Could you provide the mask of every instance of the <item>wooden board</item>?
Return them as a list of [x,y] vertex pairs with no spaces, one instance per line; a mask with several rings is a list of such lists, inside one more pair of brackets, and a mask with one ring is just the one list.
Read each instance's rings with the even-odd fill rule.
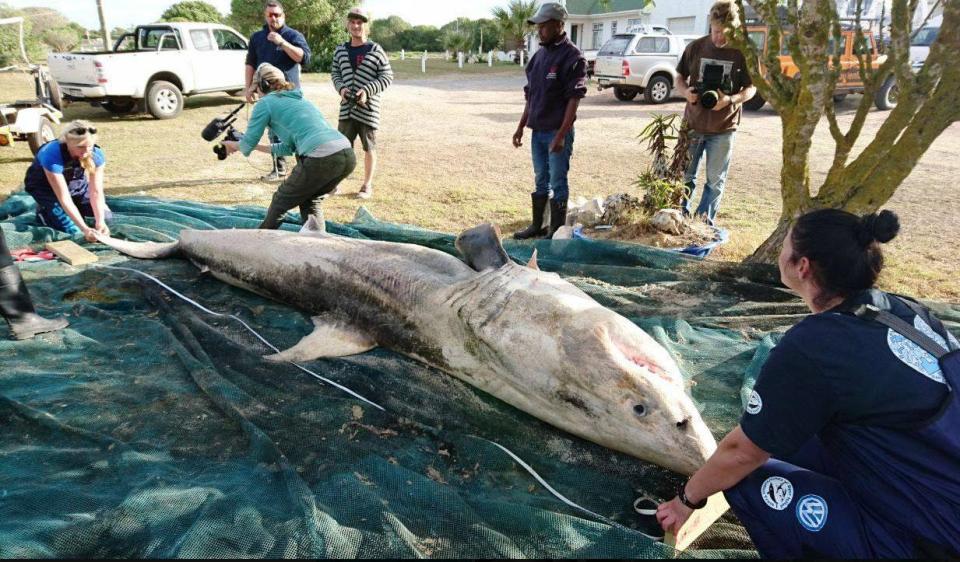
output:
[[47,243],[45,248],[55,254],[68,264],[76,266],[89,264],[98,261],[98,256],[81,247],[72,241],[68,240],[63,241]]
[[674,548],[679,551],[684,551],[716,522],[730,508],[722,492],[709,497],[707,505],[703,509],[695,510],[687,521],[676,535],[667,533],[664,539],[665,544]]

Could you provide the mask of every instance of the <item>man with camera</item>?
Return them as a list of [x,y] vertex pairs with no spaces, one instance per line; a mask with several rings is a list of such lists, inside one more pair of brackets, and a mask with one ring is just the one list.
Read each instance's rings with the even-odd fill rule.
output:
[[350,41],[337,46],[334,52],[331,73],[333,83],[341,97],[338,130],[348,138],[352,144],[360,137],[365,156],[365,179],[357,197],[364,199],[369,198],[373,195],[373,177],[376,169],[377,155],[376,133],[379,128],[381,100],[381,94],[393,82],[393,73],[387,54],[379,44],[368,41],[370,18],[369,12],[363,8],[357,7],[348,11],[347,28],[351,37]]
[[[283,71],[287,81],[300,90],[300,67],[309,64],[311,52],[304,36],[298,31],[285,25],[285,12],[279,0],[267,0],[264,7],[265,26],[250,37],[245,67],[245,96],[248,103],[254,102],[258,91],[253,81],[254,72],[262,63],[268,63]],[[287,168],[284,158],[276,156],[273,160],[273,172],[261,178],[265,181],[280,181],[286,174]],[[271,132],[271,142],[278,142],[276,135]]]
[[730,0],[719,0],[710,9],[710,34],[689,44],[685,50],[677,67],[676,89],[687,101],[684,118],[690,128],[689,164],[683,181],[689,190],[684,203],[684,214],[691,215],[691,204],[696,188],[696,179],[701,158],[706,153],[706,179],[701,200],[694,214],[705,217],[710,224],[714,224],[724,188],[732,154],[734,136],[740,121],[743,103],[751,99],[756,91],[748,72],[745,58],[739,50],[728,47],[724,29],[729,24],[740,24],[736,8]]

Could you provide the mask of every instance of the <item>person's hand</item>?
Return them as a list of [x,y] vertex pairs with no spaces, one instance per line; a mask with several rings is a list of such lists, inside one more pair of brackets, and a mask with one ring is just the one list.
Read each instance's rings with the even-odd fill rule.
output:
[[366,107],[367,101],[368,96],[366,90],[359,89],[356,96],[356,104],[362,107]]
[[87,242],[97,242],[97,231],[94,229],[84,226],[83,225],[82,232],[84,237]]
[[350,91],[350,89],[345,87],[340,90],[340,92],[342,103],[347,103],[348,101],[347,97]]
[[521,147],[523,143],[522,142],[523,134],[524,132],[522,128],[519,128],[515,133],[512,138],[513,146],[517,148]]
[[549,148],[549,153],[558,153],[563,151],[565,147],[565,135],[558,134],[552,141]]
[[686,101],[692,105],[696,105],[699,100],[699,95],[692,89],[688,89],[685,97]]
[[713,111],[720,111],[733,104],[732,99],[730,95],[723,94],[719,99],[716,105],[713,109]]
[[94,227],[96,232],[105,236],[110,236],[111,232],[109,228],[105,223],[101,222]]
[[267,35],[267,40],[278,46],[284,45],[285,41],[280,33],[272,32]]
[[661,504],[657,508],[656,518],[664,531],[676,535],[692,514],[693,510],[684,505],[676,497],[669,501]]
[[250,85],[252,86],[245,91],[245,98],[248,103],[254,103],[258,97],[257,90],[256,86]]
[[225,148],[228,155],[237,152],[239,149],[239,143],[236,141],[228,141],[226,140],[221,143]]

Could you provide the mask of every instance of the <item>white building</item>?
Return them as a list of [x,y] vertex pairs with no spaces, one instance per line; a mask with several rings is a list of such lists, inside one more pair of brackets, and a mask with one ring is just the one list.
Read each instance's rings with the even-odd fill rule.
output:
[[667,28],[674,34],[706,35],[709,31],[708,12],[715,0],[659,0],[653,3],[642,0],[609,0],[609,8],[603,8],[598,0],[561,0],[570,14],[566,26],[566,30],[572,42],[583,50],[598,49],[615,34],[625,32],[642,26],[646,29],[651,29],[655,26]]

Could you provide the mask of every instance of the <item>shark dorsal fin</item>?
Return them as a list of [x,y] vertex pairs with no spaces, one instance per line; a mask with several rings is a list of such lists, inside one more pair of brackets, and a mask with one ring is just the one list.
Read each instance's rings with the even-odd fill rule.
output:
[[527,264],[527,267],[539,271],[540,269],[538,263],[538,252],[536,248],[534,248],[531,258]]
[[482,271],[488,269],[498,269],[511,261],[500,241],[500,232],[498,227],[490,223],[486,223],[464,231],[456,239],[455,246],[470,267],[477,271]]
[[326,234],[325,222],[317,219],[314,215],[310,215],[302,227],[299,232],[302,234]]

